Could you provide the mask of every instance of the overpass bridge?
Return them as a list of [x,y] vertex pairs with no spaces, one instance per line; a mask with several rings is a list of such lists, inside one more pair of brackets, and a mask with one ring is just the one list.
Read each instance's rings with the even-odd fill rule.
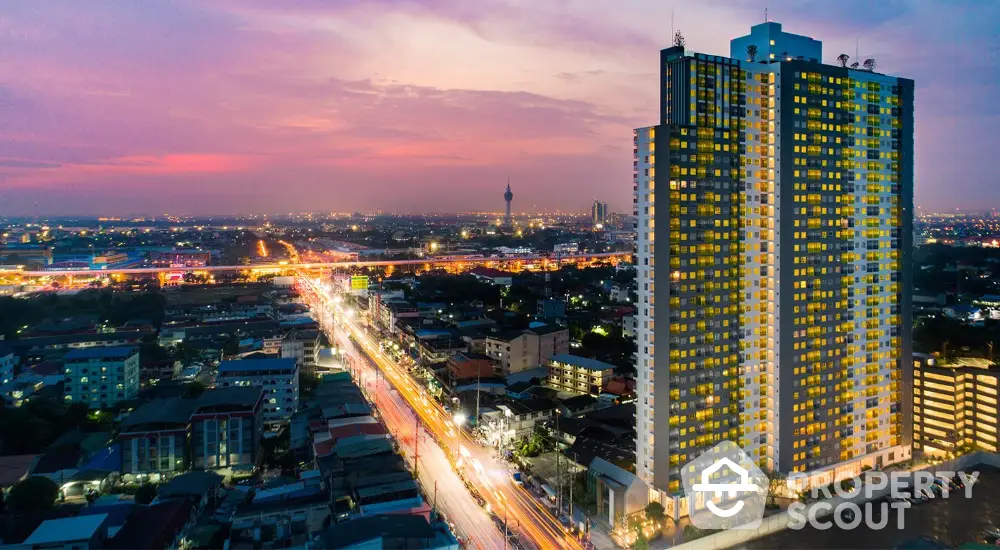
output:
[[565,264],[606,260],[614,263],[631,260],[632,252],[617,252],[589,253],[560,255],[521,255],[498,257],[472,256],[439,256],[414,259],[378,260],[351,260],[327,262],[285,262],[238,265],[180,266],[161,267],[155,266],[130,268],[86,269],[22,270],[4,272],[0,275],[15,275],[24,278],[59,277],[89,277],[113,275],[149,275],[196,272],[269,271],[296,270],[329,270],[374,267],[386,267],[425,266],[432,267],[493,265],[516,269],[522,268],[527,264],[542,264],[542,268],[555,267]]

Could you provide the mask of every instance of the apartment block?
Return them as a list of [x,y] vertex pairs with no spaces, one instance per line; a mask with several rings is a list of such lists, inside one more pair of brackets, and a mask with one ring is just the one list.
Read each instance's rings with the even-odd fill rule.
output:
[[998,390],[1000,386],[1000,369],[990,361],[984,359],[962,358],[947,362],[928,355],[914,353],[913,366],[913,451],[925,455],[946,457],[967,450],[978,449],[997,453],[999,432],[997,419],[1000,414]]
[[139,357],[138,346],[115,346],[113,347],[81,348],[71,350],[63,357],[66,380],[64,385],[65,401],[73,403],[83,403],[94,409],[111,407],[123,401],[133,399],[137,396],[139,387]]
[[544,366],[553,356],[569,352],[569,333],[567,328],[557,325],[547,324],[519,331],[513,330],[493,333],[487,336],[485,346],[485,354],[497,363],[497,375],[506,377],[510,374]]
[[680,467],[724,439],[736,442],[764,468],[795,476],[797,485],[826,484],[861,470],[909,459],[911,435],[905,412],[910,406],[910,269],[913,174],[913,81],[877,73],[873,61],[864,68],[822,64],[822,44],[814,39],[784,32],[776,22],[753,26],[749,35],[732,40],[729,57],[690,52],[677,46],[661,50],[660,124],[634,131],[634,178],[638,288],[637,337],[637,473],[674,517],[688,513],[680,484]]
[[264,359],[247,359],[224,361],[219,364],[216,385],[220,387],[242,386],[249,387],[260,387],[263,391],[263,421],[266,427],[273,430],[280,428],[283,423],[287,422],[298,407],[299,395],[299,369],[296,360],[292,358],[266,358]]
[[546,381],[548,385],[560,390],[590,395],[597,397],[602,393],[604,388],[613,377],[614,365],[593,359],[569,354],[560,354],[553,357],[548,364],[549,373]]

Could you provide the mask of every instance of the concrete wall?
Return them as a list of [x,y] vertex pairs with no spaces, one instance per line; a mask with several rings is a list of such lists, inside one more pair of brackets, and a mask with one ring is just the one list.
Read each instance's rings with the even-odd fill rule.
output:
[[[774,533],[782,531],[788,528],[790,518],[787,512],[782,512],[764,518],[760,526],[753,530],[730,530],[720,532],[672,547],[678,550],[711,550],[728,548]],[[928,470],[933,471],[955,471],[974,467],[978,465],[985,465],[1000,467],[1000,454],[978,451],[933,466],[925,465],[915,467],[914,471]],[[817,513],[817,517],[823,517],[828,514],[840,504],[848,500],[834,495],[832,499],[822,501],[832,505],[831,511],[826,514]],[[889,486],[884,489],[873,492],[873,500],[889,493]],[[857,504],[865,501],[862,496],[849,500]],[[803,513],[808,514],[810,508],[818,503],[811,503]]]

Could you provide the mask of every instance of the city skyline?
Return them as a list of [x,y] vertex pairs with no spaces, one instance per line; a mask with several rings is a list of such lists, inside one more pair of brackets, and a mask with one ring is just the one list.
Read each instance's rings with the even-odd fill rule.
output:
[[[761,5],[710,3],[695,8],[636,0],[614,10],[596,2],[567,2],[557,7],[510,1],[475,6],[452,0],[402,2],[306,1],[276,7],[267,2],[173,2],[138,6],[96,1],[82,14],[68,3],[22,4],[2,7],[0,42],[6,54],[0,74],[0,215],[210,214],[315,210],[500,211],[499,195],[509,176],[517,197],[514,212],[556,209],[585,212],[593,199],[607,200],[612,211],[629,211],[631,151],[623,143],[656,106],[657,51],[671,43],[671,16],[692,50],[726,56],[726,39],[763,20]],[[895,2],[884,5],[814,3],[810,10],[785,2],[768,5],[771,18],[804,34],[824,37],[824,63],[833,64],[838,53],[877,58],[880,71],[916,80],[916,203],[926,209],[988,208],[994,181],[987,162],[994,111],[990,101],[998,80],[997,5],[973,2]]]

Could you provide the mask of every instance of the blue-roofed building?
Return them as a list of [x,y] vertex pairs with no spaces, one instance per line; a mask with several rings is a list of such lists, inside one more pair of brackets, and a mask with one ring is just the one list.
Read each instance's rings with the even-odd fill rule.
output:
[[592,395],[596,397],[602,393],[604,387],[613,377],[614,365],[593,359],[567,354],[560,354],[552,357],[549,363],[549,369],[547,381],[548,385],[561,390]]
[[64,386],[64,397],[67,402],[87,404],[92,409],[106,408],[136,398],[139,388],[139,354],[137,346],[111,346],[89,348],[73,349],[64,356],[64,371],[66,378]]
[[217,387],[242,386],[260,386],[263,391],[263,418],[265,426],[273,430],[280,428],[281,424],[288,421],[298,407],[299,393],[299,369],[295,358],[261,358],[224,361],[219,365],[216,383]]

